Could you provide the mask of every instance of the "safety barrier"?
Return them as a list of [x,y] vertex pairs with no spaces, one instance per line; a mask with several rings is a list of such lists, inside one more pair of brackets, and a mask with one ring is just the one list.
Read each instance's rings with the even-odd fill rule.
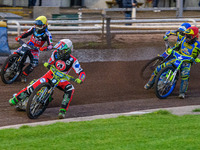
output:
[[6,21],[0,21],[0,56],[9,55],[10,54],[10,50],[8,44],[7,29],[7,25]]
[[[110,21],[109,25],[111,29],[128,30],[152,30],[152,32],[159,30],[157,29],[164,30],[168,30],[172,28],[176,28],[183,22],[189,22],[193,25],[198,26],[197,22],[200,21],[200,19],[141,19],[135,20],[137,19],[129,20],[111,20],[112,19],[108,16],[101,20],[86,20],[82,21],[78,20],[50,20],[48,21],[49,25],[48,28],[51,32],[53,34],[76,34],[78,33],[83,34],[102,33],[102,31],[106,32],[106,31],[102,29],[105,28],[107,23],[108,18]],[[7,32],[10,34],[13,34],[18,35],[25,31],[22,30],[28,29],[32,26],[34,22],[33,21],[23,20],[9,20],[7,21],[8,25],[8,29],[15,29],[17,30]],[[112,33],[118,33],[120,32],[118,31],[113,30]],[[124,24],[133,24],[130,26],[128,26]],[[123,31],[122,31],[119,33],[123,33]],[[100,31],[101,32],[96,32],[96,31]],[[67,31],[65,32],[62,31]],[[86,32],[83,31],[88,31]]]
[[[102,36],[106,35],[107,42],[109,46],[111,44],[110,39],[111,41],[111,34],[124,34],[145,33],[164,33],[168,30],[170,30],[177,29],[180,25],[180,24],[184,22],[188,22],[195,26],[199,27],[199,23],[200,19],[192,19],[188,18],[182,19],[141,19],[119,20],[113,20],[108,16],[104,16],[103,15],[102,20],[49,20],[48,22],[49,24],[48,29],[50,30],[52,35],[55,34],[102,34]],[[9,35],[20,35],[24,30],[28,30],[32,26],[34,22],[33,21],[25,20],[8,20],[7,22],[9,31],[8,32]],[[132,24],[130,25],[125,25],[127,24]]]

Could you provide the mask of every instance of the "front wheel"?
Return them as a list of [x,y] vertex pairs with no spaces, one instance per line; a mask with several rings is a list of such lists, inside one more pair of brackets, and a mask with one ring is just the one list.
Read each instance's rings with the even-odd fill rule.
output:
[[14,82],[19,76],[21,74],[22,70],[20,67],[19,63],[16,61],[18,60],[20,56],[17,54],[13,54],[9,56],[4,63],[1,70],[1,77],[2,81],[6,84],[10,84]]
[[164,68],[158,73],[158,74],[155,81],[155,92],[156,96],[160,99],[164,99],[168,97],[173,91],[176,85],[178,78],[178,72],[175,76],[175,78],[173,81],[173,77],[174,75],[173,74],[175,70],[176,69],[172,66],[168,66]]
[[163,61],[163,57],[158,56],[148,61],[142,69],[141,68],[140,74],[141,78],[145,80],[148,80],[153,72],[156,68],[156,67],[162,63]]
[[36,88],[30,96],[29,99],[26,110],[27,114],[27,116],[31,119],[35,119],[39,117],[46,109],[49,103],[49,96],[52,94],[48,92],[51,88],[50,84],[45,82],[46,83],[43,83],[36,87]]

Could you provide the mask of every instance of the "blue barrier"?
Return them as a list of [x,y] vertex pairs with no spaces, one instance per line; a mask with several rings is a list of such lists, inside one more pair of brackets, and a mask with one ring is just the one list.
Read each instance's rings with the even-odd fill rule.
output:
[[0,56],[5,56],[11,54],[8,43],[7,27],[7,26],[6,22],[1,21],[0,24]]

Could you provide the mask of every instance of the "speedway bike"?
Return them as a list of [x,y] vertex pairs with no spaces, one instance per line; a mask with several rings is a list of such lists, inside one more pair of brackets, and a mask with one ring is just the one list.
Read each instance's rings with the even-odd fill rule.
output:
[[51,97],[53,94],[54,89],[58,86],[59,82],[62,80],[72,81],[77,83],[75,78],[67,74],[63,73],[57,69],[56,68],[54,65],[49,65],[48,63],[44,63],[44,66],[51,70],[53,74],[53,75],[52,79],[49,79],[48,82],[41,83],[39,86],[37,86],[30,96],[29,96],[27,104],[26,109],[27,116],[31,119],[35,119],[39,117],[46,109],[48,105],[51,101],[52,99]]
[[15,54],[11,54],[6,60],[3,65],[1,69],[1,78],[3,82],[3,83],[7,84],[11,84],[18,79],[18,77],[22,74],[23,70],[23,68],[29,64],[30,62],[27,61],[28,59],[27,60],[28,56],[30,61],[34,58],[33,57],[30,50],[32,49],[36,50],[40,49],[39,48],[32,45],[30,45],[26,43],[20,39],[19,42],[19,43],[21,46],[21,50]]
[[175,59],[171,66],[167,66],[160,71],[159,72],[156,77],[155,82],[154,88],[156,96],[160,99],[164,99],[171,95],[171,94],[173,91],[179,78],[180,71],[181,65],[185,62],[189,62],[191,63],[195,61],[196,60],[192,57],[184,55],[182,55],[177,52],[173,50],[171,55],[173,55]]
[[[153,72],[156,68],[159,64],[160,65],[168,60],[171,55],[169,55],[165,58],[161,55],[159,55],[155,57],[150,60],[144,65],[140,71],[140,77],[144,80],[148,80]],[[165,40],[165,45],[166,49],[167,49],[171,48],[168,39],[166,42]]]

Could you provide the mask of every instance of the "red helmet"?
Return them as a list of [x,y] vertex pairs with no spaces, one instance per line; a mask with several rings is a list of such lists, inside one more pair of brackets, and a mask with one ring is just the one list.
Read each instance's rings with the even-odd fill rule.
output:
[[191,26],[193,27],[189,27],[185,32],[186,40],[186,42],[191,42],[197,39],[199,35],[199,29],[195,26]]

